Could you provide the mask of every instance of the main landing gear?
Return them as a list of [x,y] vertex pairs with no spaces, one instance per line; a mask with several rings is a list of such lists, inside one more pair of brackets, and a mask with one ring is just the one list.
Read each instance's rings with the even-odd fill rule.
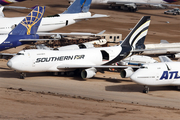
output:
[[20,79],[24,79],[26,77],[26,73],[20,73]]
[[146,95],[149,91],[149,87],[148,86],[144,86],[143,94],[144,93],[146,93]]

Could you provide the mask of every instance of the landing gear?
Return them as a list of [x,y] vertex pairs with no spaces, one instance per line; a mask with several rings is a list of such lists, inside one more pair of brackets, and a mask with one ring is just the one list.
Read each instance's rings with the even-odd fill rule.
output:
[[144,93],[146,93],[146,95],[149,91],[149,87],[148,86],[144,86],[143,94]]
[[26,73],[20,73],[20,79],[24,79],[26,77]]
[[129,6],[128,11],[132,12],[136,12],[137,10],[137,8],[134,8],[130,7]]

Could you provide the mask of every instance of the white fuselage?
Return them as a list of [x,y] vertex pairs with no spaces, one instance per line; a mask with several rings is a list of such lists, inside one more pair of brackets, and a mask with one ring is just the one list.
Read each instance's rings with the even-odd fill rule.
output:
[[[20,72],[52,72],[69,71],[73,71],[73,69],[58,69],[58,67],[69,65],[67,66],[84,66],[82,65],[89,66],[94,66],[101,65],[105,64],[113,59],[118,56],[122,49],[121,46],[115,46],[113,47],[93,48],[86,49],[70,50],[61,51],[53,50],[29,50],[21,51],[17,54],[21,54],[22,55],[17,55],[12,58],[8,63],[8,66],[13,69]],[[103,53],[100,51],[105,51],[108,53],[109,59],[107,60],[103,59]]]
[[[86,12],[86,13],[67,14],[59,14],[59,16],[57,17],[46,17],[42,18],[41,24],[40,25],[38,29],[38,32],[47,32],[55,30],[66,26],[69,25],[76,23],[76,22],[81,21],[77,19],[79,19],[87,17],[91,17],[91,13],[90,12]],[[23,17],[17,17],[11,18],[4,17],[0,18],[0,34],[6,34],[8,33],[17,25],[25,18]]]
[[161,62],[163,63],[159,63],[147,64],[143,65],[143,67],[134,72],[134,74],[129,78],[135,82],[142,85],[149,86],[179,86],[180,84],[180,71],[179,66],[180,68],[180,62]]
[[[145,47],[147,50],[146,52],[145,50],[142,54],[148,55],[149,53],[149,55],[156,54],[171,54],[180,53],[180,43],[161,43],[157,44],[146,44]],[[150,50],[149,52],[148,50],[149,48]]]
[[[158,3],[156,4],[168,3],[162,0],[92,0],[92,4],[107,4],[107,3],[112,1],[112,2],[116,1],[117,2],[126,2],[139,3]],[[74,0],[67,0],[70,2],[74,2]]]

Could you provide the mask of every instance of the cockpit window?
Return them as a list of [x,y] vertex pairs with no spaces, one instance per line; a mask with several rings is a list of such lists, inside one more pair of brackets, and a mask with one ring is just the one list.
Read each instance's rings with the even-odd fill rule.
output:
[[24,53],[17,53],[17,55],[24,55]]

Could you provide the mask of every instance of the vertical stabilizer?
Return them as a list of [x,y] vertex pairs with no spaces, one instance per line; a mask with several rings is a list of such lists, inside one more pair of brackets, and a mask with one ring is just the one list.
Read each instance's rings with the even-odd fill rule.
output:
[[71,14],[75,13],[88,12],[90,7],[91,3],[92,0],[75,0],[67,9],[67,10],[62,13],[65,14]]
[[37,31],[43,16],[45,11],[45,7],[44,6],[40,7],[42,6],[38,6],[32,10],[31,13],[29,13],[15,28],[8,34],[11,35],[32,35],[36,34]]
[[138,49],[143,49],[145,48],[144,41],[148,31],[148,28],[150,24],[150,16],[145,16],[141,18],[141,19],[132,30],[127,36],[121,44],[122,47],[125,47],[132,50],[135,49],[133,50]]

